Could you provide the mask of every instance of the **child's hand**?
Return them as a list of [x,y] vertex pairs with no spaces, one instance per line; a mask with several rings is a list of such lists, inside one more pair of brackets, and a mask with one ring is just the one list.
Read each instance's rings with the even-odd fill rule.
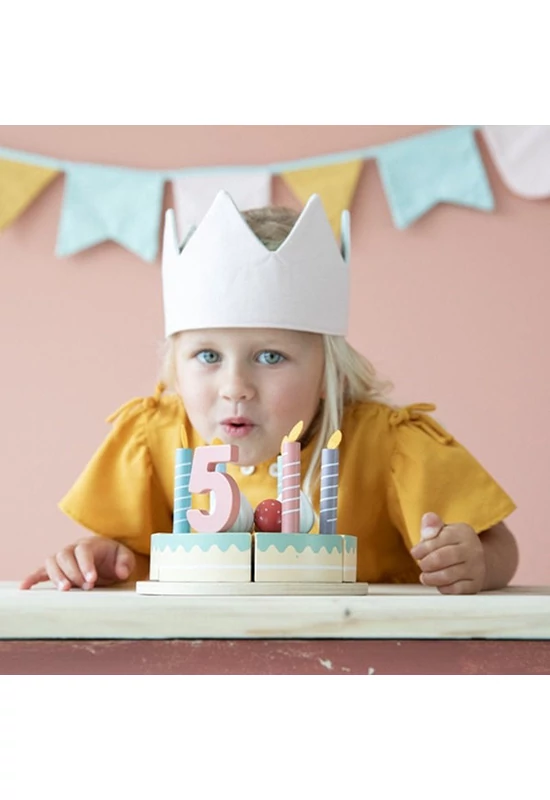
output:
[[468,524],[462,523],[446,525],[434,512],[423,515],[421,526],[422,541],[411,549],[411,554],[418,563],[422,573],[419,579],[423,585],[436,587],[443,594],[473,594],[483,590],[486,574],[486,564],[483,545],[475,531]]
[[61,590],[69,590],[73,585],[87,590],[96,586],[106,586],[127,579],[134,568],[136,561],[134,553],[128,548],[114,540],[98,536],[83,539],[64,548],[55,555],[46,559],[45,565],[24,579],[20,585],[20,589],[29,589],[37,583],[50,580]]

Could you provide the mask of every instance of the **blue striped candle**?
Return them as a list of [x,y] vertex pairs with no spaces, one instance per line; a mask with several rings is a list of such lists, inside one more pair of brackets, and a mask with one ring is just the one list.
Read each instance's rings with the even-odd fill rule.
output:
[[191,495],[189,491],[189,482],[193,456],[193,451],[191,447],[176,448],[175,475],[174,502],[173,533],[177,534],[186,533],[190,533],[190,525],[187,518],[187,512],[191,507]]

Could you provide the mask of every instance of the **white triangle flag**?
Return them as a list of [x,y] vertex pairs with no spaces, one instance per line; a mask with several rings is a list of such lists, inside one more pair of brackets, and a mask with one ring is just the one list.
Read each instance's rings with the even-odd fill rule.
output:
[[512,192],[524,198],[544,198],[550,196],[550,126],[544,125],[525,126],[519,125],[509,126],[484,126],[482,130],[490,153],[503,181]]
[[197,226],[202,220],[220,190],[224,190],[229,193],[238,209],[243,210],[262,207],[271,204],[271,173],[262,169],[238,172],[220,171],[216,173],[193,175],[172,180],[175,212],[179,236],[184,237],[191,226]]

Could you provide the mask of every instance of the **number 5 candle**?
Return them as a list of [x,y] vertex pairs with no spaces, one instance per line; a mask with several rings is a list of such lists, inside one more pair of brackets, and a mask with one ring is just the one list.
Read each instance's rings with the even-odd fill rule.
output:
[[339,452],[338,447],[342,438],[341,430],[337,430],[332,435],[327,443],[327,447],[322,449],[321,473],[320,516],[320,534],[336,534],[337,508],[339,461]]
[[189,491],[199,493],[216,492],[216,497],[209,514],[197,509],[189,510],[187,516],[190,524],[197,533],[215,533],[229,530],[238,517],[240,505],[240,493],[235,479],[225,472],[216,471],[215,466],[221,462],[236,462],[238,458],[238,449],[237,445],[222,444],[199,447],[195,449],[193,467],[189,483]]
[[281,533],[298,533],[300,529],[300,513],[301,445],[297,440],[303,428],[303,422],[299,421],[292,429],[288,435],[283,438],[282,445],[282,514]]
[[187,512],[191,507],[191,495],[189,489],[189,482],[191,471],[193,456],[193,450],[187,446],[187,439],[183,424],[181,427],[181,439],[182,447],[176,449],[175,472],[174,501],[173,532],[174,534],[190,533],[190,526],[187,517]]

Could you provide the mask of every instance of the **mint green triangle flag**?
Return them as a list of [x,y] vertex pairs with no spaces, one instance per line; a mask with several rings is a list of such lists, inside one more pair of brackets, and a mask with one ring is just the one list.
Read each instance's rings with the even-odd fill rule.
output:
[[56,248],[57,256],[68,256],[107,240],[112,240],[149,262],[155,260],[158,250],[164,187],[164,178],[157,173],[116,167],[107,167],[91,165],[72,165],[67,169],[63,204]]
[[425,134],[385,145],[377,158],[380,174],[395,225],[399,228],[405,228],[440,202],[451,203],[489,211],[494,209],[494,201],[490,186],[476,141],[474,131],[467,127],[457,127]]

